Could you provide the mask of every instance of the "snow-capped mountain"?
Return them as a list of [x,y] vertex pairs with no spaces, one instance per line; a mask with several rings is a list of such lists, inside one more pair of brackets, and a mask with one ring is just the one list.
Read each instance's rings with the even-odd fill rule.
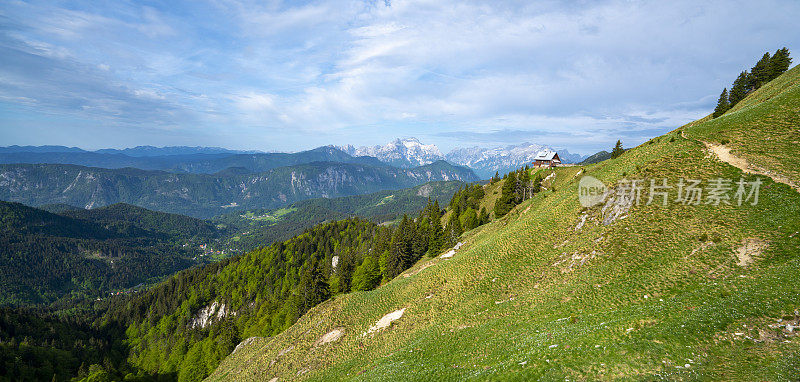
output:
[[545,150],[554,150],[548,146],[530,143],[526,142],[519,145],[511,145],[503,147],[487,148],[476,147],[462,148],[457,148],[453,150],[446,155],[446,160],[452,163],[466,166],[473,169],[480,178],[487,179],[492,176],[497,172],[501,175],[531,163],[539,152]]
[[443,155],[436,145],[431,144],[427,145],[420,143],[418,139],[413,138],[397,139],[385,145],[355,147],[351,145],[336,147],[353,156],[369,156],[378,158],[381,161],[394,166],[407,168],[430,164],[438,160],[444,159]]
[[[385,145],[355,147],[351,145],[335,147],[353,156],[369,156],[394,166],[406,168],[429,164],[439,160],[443,160],[472,169],[482,179],[488,179],[497,172],[501,175],[531,163],[540,151],[553,149],[549,146],[525,142],[518,145],[511,145],[503,147],[487,148],[478,147],[456,148],[444,156],[435,144],[422,144],[417,138],[396,139]],[[577,163],[585,158],[578,154],[571,154],[566,150],[556,150],[563,163]]]

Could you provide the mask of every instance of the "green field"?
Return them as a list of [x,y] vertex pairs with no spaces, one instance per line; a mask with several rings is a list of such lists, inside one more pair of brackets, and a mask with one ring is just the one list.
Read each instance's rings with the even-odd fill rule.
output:
[[[760,169],[798,180],[800,72],[797,67],[747,97],[735,109],[712,121],[708,117],[638,146],[618,158],[583,167],[559,168],[548,190],[521,204],[505,217],[464,234],[464,245],[451,259],[424,258],[410,270],[374,291],[343,294],[312,309],[289,329],[269,339],[255,338],[226,359],[209,379],[263,381],[277,377],[281,380],[599,380],[797,380],[800,376],[800,343],[793,328],[800,319],[800,193],[763,175],[759,204],[636,205],[611,219],[610,203],[584,209],[578,202],[578,179],[588,174],[614,187],[620,179],[667,179],[672,186],[682,179],[726,179],[754,181],[758,175],[746,174],[708,154],[702,141],[726,144]],[[366,333],[384,315],[405,308],[404,314],[386,329]],[[499,183],[487,187],[487,198],[495,198]]]

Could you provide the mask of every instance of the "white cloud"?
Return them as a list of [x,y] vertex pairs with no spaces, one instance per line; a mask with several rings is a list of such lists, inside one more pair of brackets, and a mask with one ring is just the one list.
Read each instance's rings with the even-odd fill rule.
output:
[[[145,126],[160,124],[183,127],[187,135],[210,136],[237,131],[241,144],[294,130],[301,145],[325,144],[330,137],[353,137],[354,143],[379,143],[392,136],[425,135],[437,141],[437,131],[498,132],[485,139],[502,140],[505,132],[509,143],[525,135],[552,140],[591,136],[598,142],[624,135],[636,138],[681,124],[709,110],[719,91],[766,50],[798,45],[793,16],[800,12],[799,3],[786,1],[764,3],[612,1],[566,4],[560,2],[400,0],[391,3],[342,0],[303,2],[244,0],[188,3],[175,8],[125,4],[107,8],[93,4],[66,9],[44,2],[2,4],[0,12],[17,23],[2,22],[4,46],[11,47],[0,66],[0,101],[14,105],[14,99],[29,99],[54,113],[79,113],[88,109],[97,118],[107,112],[111,122]],[[453,139],[435,142],[446,148]]]

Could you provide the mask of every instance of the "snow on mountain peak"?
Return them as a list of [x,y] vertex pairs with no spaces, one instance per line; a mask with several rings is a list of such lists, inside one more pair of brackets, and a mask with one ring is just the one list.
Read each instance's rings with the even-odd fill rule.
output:
[[[539,152],[548,150],[556,151],[549,146],[526,142],[515,145],[502,146],[491,148],[477,147],[457,148],[444,155],[435,144],[424,144],[414,137],[395,139],[384,145],[355,147],[350,145],[336,147],[349,154],[355,156],[370,156],[375,157],[381,161],[399,167],[411,167],[429,164],[438,160],[444,159],[451,163],[468,167],[472,169],[481,177],[485,179],[491,176],[496,172],[503,174],[531,163]],[[569,155],[566,151],[562,152]],[[572,156],[581,157],[573,154]]]
[[375,157],[384,162],[401,167],[412,167],[429,164],[444,158],[441,152],[436,145],[432,144],[427,145],[423,144],[416,138],[412,137],[402,139],[398,138],[382,146],[379,145],[371,146],[354,147],[351,145],[337,147],[353,156],[370,156]]

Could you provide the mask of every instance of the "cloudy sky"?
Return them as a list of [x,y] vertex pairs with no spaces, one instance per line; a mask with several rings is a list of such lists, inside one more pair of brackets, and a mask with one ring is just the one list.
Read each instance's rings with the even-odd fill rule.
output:
[[742,70],[750,68],[765,51],[800,47],[800,1],[721,2],[673,1],[580,1],[576,2],[400,0],[372,1],[171,1],[155,2],[98,1],[76,2],[4,0],[0,5],[0,144],[58,144],[92,149],[141,145],[201,145],[245,149],[295,151],[327,144],[377,145],[396,137],[415,136],[446,151],[457,146],[496,146],[531,141],[587,154],[608,148],[619,137],[630,147],[710,112],[720,92]]

